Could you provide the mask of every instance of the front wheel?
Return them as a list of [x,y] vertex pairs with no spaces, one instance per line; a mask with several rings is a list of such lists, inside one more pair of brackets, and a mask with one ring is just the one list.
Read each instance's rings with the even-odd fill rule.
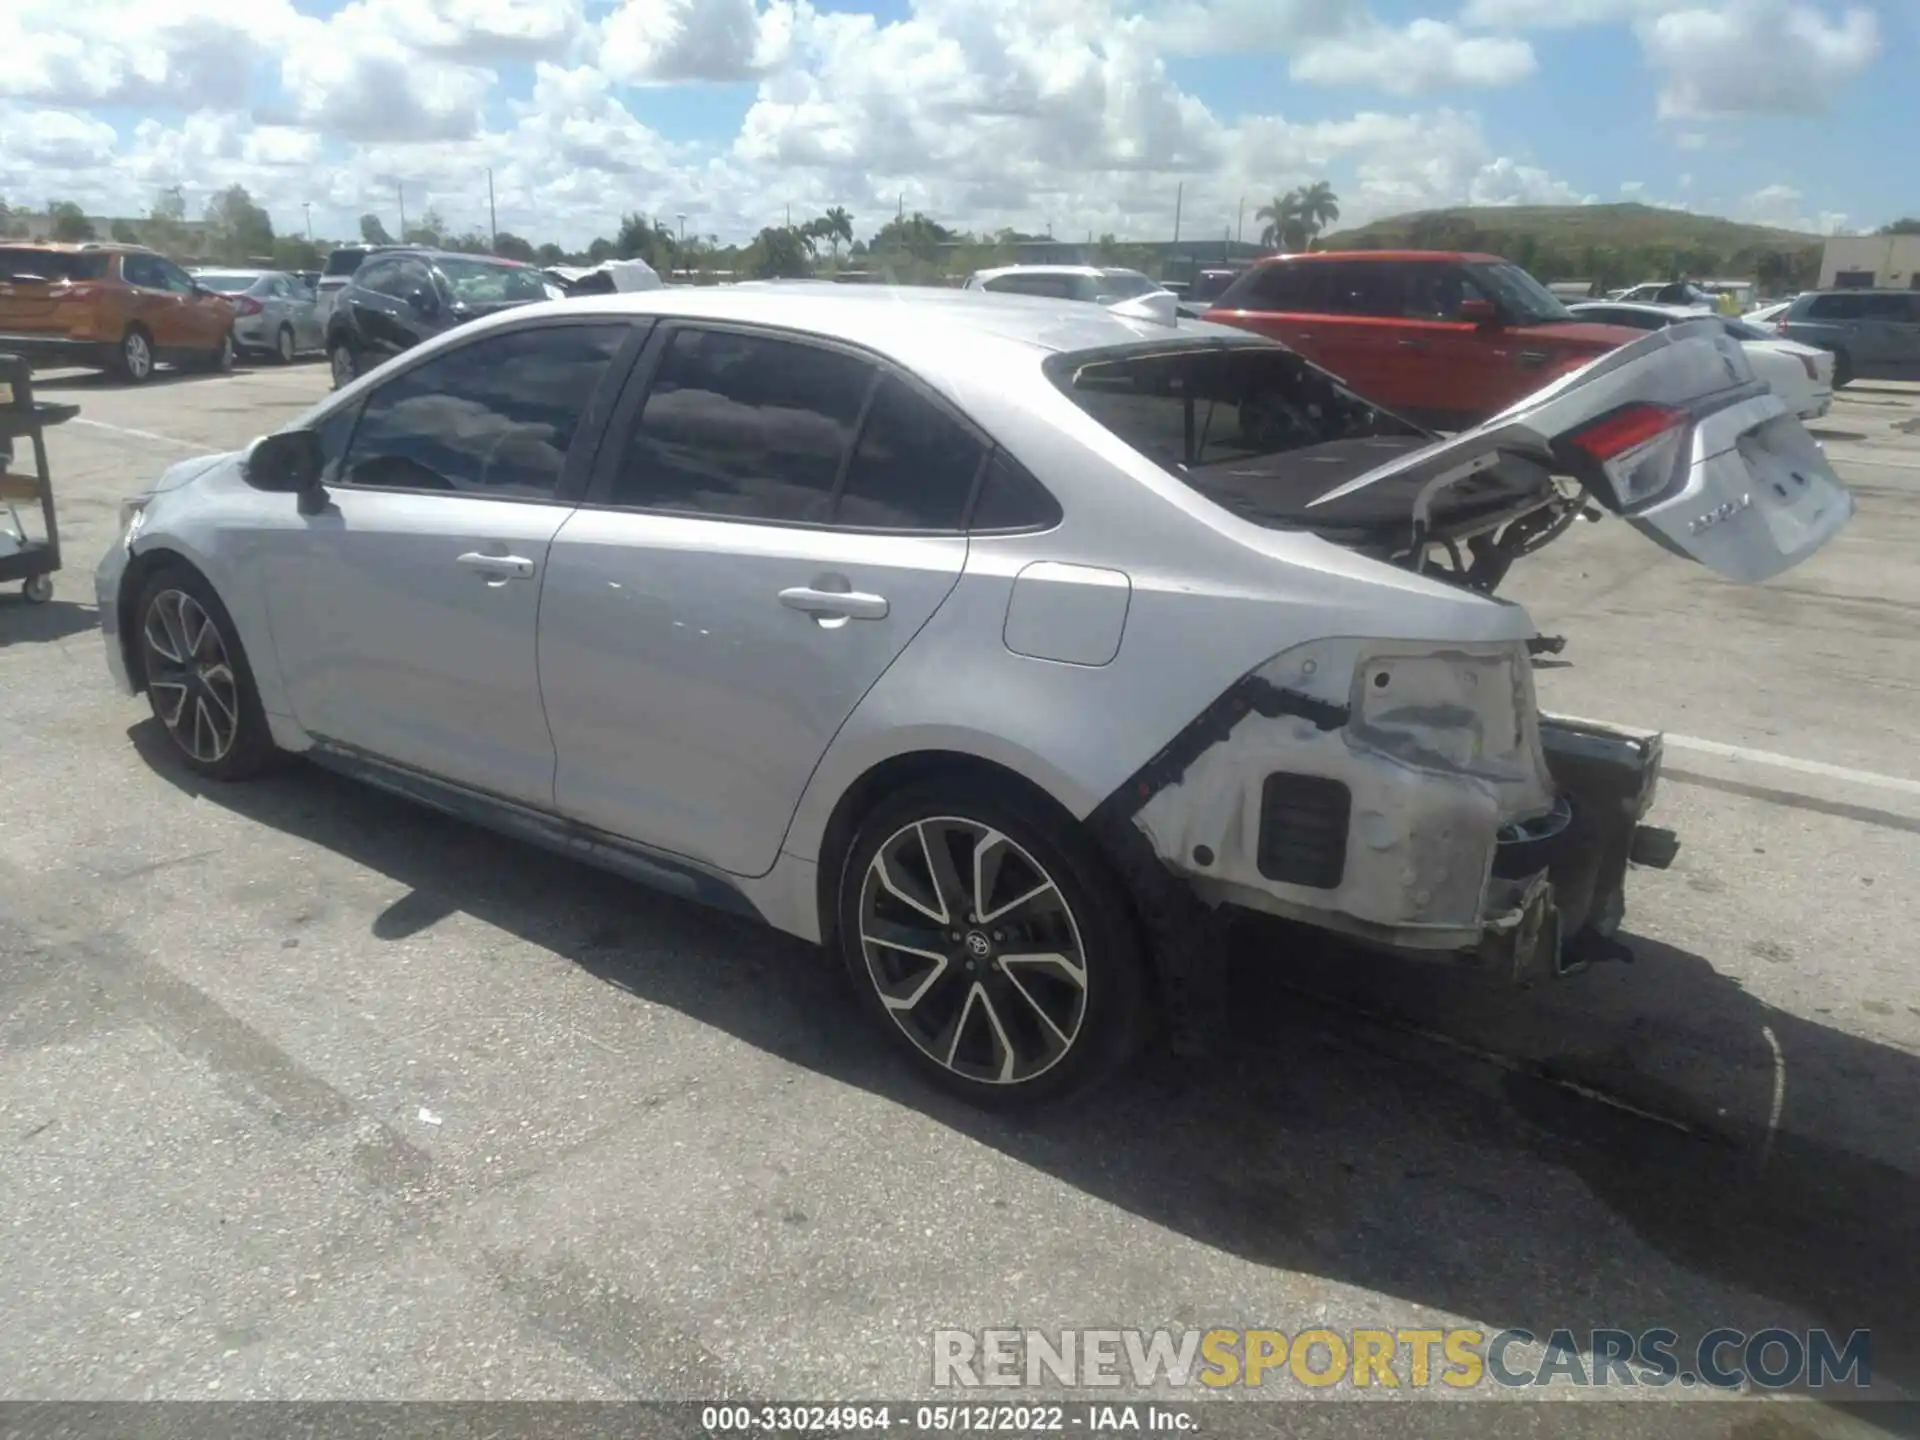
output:
[[278,757],[251,670],[230,615],[209,584],[196,571],[170,565],[154,573],[142,588],[136,607],[149,706],[184,763],[195,772],[217,779],[240,779],[268,768]]
[[1140,946],[1125,890],[1091,840],[1069,818],[1010,788],[939,782],[909,788],[880,805],[860,828],[845,857],[838,894],[838,944],[865,1005],[928,1079],[975,1103],[998,1106],[1037,1103],[1089,1088],[1132,1057],[1144,1028],[1148,992]]

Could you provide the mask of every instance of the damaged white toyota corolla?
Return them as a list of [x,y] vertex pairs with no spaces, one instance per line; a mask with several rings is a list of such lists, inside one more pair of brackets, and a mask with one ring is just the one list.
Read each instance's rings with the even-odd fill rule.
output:
[[744,286],[579,298],[478,321],[404,354],[242,453],[177,466],[134,501],[97,577],[110,665],[198,772],[234,779],[292,752],[468,818],[768,922],[839,950],[873,1014],[929,1075],[977,1100],[1037,1099],[1089,1081],[1128,1055],[1157,1013],[1181,1044],[1202,1037],[1222,998],[1208,919],[1244,906],[1520,981],[1577,967],[1613,947],[1629,864],[1670,861],[1675,838],[1643,826],[1661,762],[1659,737],[1540,716],[1531,683],[1529,615],[1491,595],[1507,568],[1589,512],[1612,512],[1668,548],[1738,580],[1763,580],[1816,551],[1853,508],[1819,451],[1713,320],[1648,334],[1474,431],[1444,442],[1372,406],[1287,350],[1233,331],[1012,297]]

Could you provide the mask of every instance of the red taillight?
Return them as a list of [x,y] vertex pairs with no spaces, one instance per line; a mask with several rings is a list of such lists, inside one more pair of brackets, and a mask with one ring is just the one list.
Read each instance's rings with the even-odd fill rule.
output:
[[256,315],[262,312],[264,307],[261,301],[249,296],[243,296],[237,302],[238,314],[242,316]]
[[1567,436],[1565,440],[1599,461],[1605,462],[1658,438],[1686,423],[1686,412],[1670,407],[1636,402],[1624,407]]

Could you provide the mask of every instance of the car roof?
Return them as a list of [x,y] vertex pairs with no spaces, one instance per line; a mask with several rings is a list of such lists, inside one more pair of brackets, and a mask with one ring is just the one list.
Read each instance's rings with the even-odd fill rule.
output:
[[67,242],[26,238],[0,237],[0,245],[7,248],[28,249],[67,253],[158,253],[148,246],[134,242],[99,241]]
[[709,287],[676,287],[539,302],[464,328],[523,323],[545,317],[579,317],[591,314],[732,322],[793,331],[870,350],[931,379],[949,375],[958,383],[977,384],[982,373],[973,363],[990,352],[1006,359],[1149,344],[1167,349],[1226,344],[1269,347],[1274,343],[1235,328],[1185,319],[1174,325],[1118,314],[1105,307],[1047,297],[926,287],[844,286],[825,281],[796,281],[787,283],[755,282]]
[[1570,312],[1579,313],[1595,310],[1621,310],[1654,315],[1677,320],[1683,319],[1690,320],[1700,318],[1700,312],[1686,307],[1645,302],[1596,300],[1570,303],[1567,307]]
[[1143,273],[1126,267],[1066,264],[1019,264],[974,271],[974,278],[985,280],[1013,274],[1099,277],[1108,274],[1138,274]]
[[1504,257],[1484,252],[1403,249],[1387,250],[1357,250],[1304,252],[1268,257],[1254,263],[1261,265],[1306,262],[1346,261],[1428,261],[1505,263]]

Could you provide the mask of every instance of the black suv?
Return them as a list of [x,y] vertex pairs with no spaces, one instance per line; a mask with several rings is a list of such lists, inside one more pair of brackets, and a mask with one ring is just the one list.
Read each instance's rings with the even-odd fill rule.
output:
[[327,347],[335,389],[342,387],[369,369],[427,339],[474,318],[544,299],[559,298],[564,293],[532,266],[490,257],[415,248],[383,250],[368,256],[337,295],[327,322]]

